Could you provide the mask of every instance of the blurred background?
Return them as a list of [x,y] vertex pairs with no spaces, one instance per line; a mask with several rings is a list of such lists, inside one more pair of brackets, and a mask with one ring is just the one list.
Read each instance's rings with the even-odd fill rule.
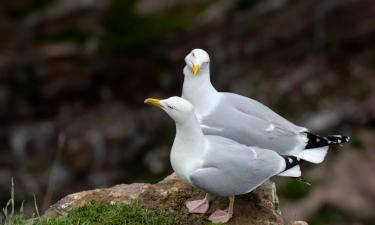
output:
[[164,113],[143,104],[146,97],[167,97],[181,94],[184,58],[193,48],[204,48],[211,56],[211,79],[218,90],[234,92],[257,99],[292,121],[323,135],[340,133],[352,136],[351,142],[341,147],[332,148],[325,162],[319,165],[304,165],[304,177],[312,186],[288,179],[277,179],[281,209],[286,220],[306,220],[315,225],[333,224],[368,225],[375,224],[375,4],[372,0],[313,0],[309,1],[287,0],[183,0],[5,0],[0,5],[0,202],[3,207],[10,197],[11,178],[14,177],[16,198],[19,205],[23,200],[26,209],[31,212],[34,207],[33,194],[40,209],[44,209],[67,194],[84,190],[132,182],[156,182],[171,172],[169,153],[174,136],[174,124]]

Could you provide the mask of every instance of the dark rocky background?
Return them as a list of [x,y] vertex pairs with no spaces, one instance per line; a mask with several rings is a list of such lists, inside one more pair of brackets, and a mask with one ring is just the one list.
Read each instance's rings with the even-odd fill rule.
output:
[[10,197],[11,176],[15,181],[16,197],[20,205],[23,199],[26,209],[31,212],[34,208],[33,197],[34,193],[39,207],[44,209],[66,194],[83,190],[139,181],[156,182],[171,172],[169,161],[169,152],[174,134],[174,124],[165,114],[142,104],[145,97],[167,97],[181,94],[183,58],[193,48],[204,48],[211,54],[212,82],[218,89],[242,94],[259,100],[287,118],[320,134],[342,133],[352,136],[351,143],[339,148],[333,148],[324,163],[318,166],[304,165],[304,177],[312,186],[287,179],[277,179],[281,201],[281,209],[286,220],[306,220],[315,225],[332,224],[375,225],[375,58],[375,2],[371,0],[313,0],[309,1],[287,0],[222,0],[218,1],[134,0],[6,0],[0,3],[0,198],[3,206]]

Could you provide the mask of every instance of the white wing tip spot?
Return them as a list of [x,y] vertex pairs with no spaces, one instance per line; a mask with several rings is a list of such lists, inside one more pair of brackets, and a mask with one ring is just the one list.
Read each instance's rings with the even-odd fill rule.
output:
[[275,129],[275,125],[271,123],[268,127],[264,129],[265,131],[270,132],[274,130]]

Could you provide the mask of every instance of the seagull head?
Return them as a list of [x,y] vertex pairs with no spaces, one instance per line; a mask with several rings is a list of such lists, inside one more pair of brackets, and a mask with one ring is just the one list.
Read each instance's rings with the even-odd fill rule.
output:
[[151,98],[147,98],[144,102],[159,108],[165,111],[174,121],[178,123],[182,123],[187,120],[193,115],[195,115],[194,112],[194,108],[192,104],[186,100],[176,96],[161,100],[159,99]]
[[187,66],[191,71],[194,77],[200,74],[201,74],[209,69],[209,64],[210,60],[209,56],[207,52],[201,49],[194,49],[185,57],[185,61]]

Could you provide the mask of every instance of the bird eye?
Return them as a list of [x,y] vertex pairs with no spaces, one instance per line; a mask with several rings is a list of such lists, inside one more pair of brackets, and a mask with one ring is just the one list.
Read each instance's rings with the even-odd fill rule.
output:
[[193,57],[195,57],[194,51],[192,54]]
[[167,106],[169,109],[173,109],[173,107],[169,105]]

